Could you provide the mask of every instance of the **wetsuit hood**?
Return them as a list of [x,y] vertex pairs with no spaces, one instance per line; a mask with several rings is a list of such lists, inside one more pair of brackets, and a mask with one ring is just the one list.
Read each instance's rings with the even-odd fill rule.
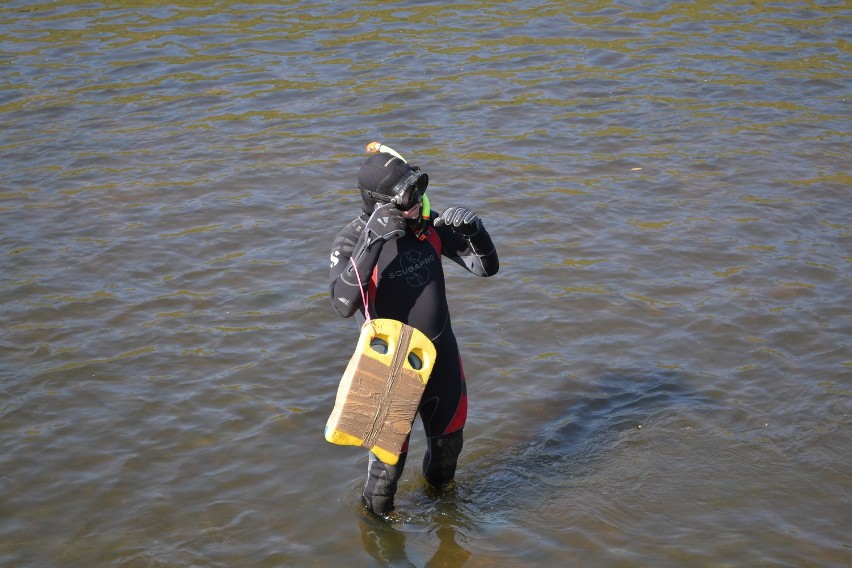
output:
[[[363,164],[358,175],[358,185],[362,199],[362,212],[368,215],[372,214],[378,204],[393,203],[401,210],[407,211],[420,204],[420,215],[415,218],[409,218],[408,224],[414,231],[418,238],[422,239],[430,219],[430,210],[429,201],[425,194],[430,177],[417,166],[410,166],[404,158],[391,148],[380,145],[376,148],[382,150],[370,156]],[[376,144],[370,143],[368,150]]]
[[376,195],[392,197],[392,190],[399,180],[410,173],[412,169],[406,162],[398,157],[388,153],[380,152],[369,157],[361,167],[358,176],[358,185],[363,202],[367,207],[364,211],[372,211],[377,201]]

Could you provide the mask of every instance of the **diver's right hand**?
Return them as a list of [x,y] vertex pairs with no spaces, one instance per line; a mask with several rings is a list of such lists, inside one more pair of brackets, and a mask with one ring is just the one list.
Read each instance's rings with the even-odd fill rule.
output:
[[386,241],[404,236],[406,228],[406,221],[402,216],[402,212],[397,209],[394,204],[388,203],[375,208],[367,222],[353,250],[350,260],[350,264],[345,273],[351,284],[356,276],[362,287],[368,282]]
[[370,231],[375,236],[370,238],[374,242],[378,240],[386,241],[404,236],[406,227],[406,221],[402,216],[402,212],[392,203],[388,203],[376,207],[366,224],[365,231]]

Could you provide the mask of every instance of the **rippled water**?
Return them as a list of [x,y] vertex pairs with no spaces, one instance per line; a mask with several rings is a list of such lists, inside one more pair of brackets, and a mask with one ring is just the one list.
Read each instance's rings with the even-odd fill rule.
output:
[[[682,566],[848,566],[852,561],[850,282],[850,7],[843,1],[561,2],[543,1],[447,3],[404,2],[5,2],[0,8],[0,122],[0,292],[0,565],[5,566]],[[429,171],[433,206],[470,205],[481,213],[502,255],[497,277],[478,280],[448,266],[448,288],[472,400],[455,490],[436,495],[425,488],[415,464],[406,470],[393,520],[367,518],[357,503],[366,463],[363,451],[326,444],[321,433],[357,332],[354,322],[337,318],[327,300],[327,256],[334,233],[358,211],[355,177],[369,140],[383,140]],[[416,430],[411,465],[422,455],[422,433]]]

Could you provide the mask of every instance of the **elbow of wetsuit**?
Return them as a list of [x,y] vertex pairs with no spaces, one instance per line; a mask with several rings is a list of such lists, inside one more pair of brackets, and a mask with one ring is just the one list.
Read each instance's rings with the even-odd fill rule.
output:
[[476,273],[481,276],[491,276],[497,273],[499,269],[499,261],[496,249],[490,236],[481,221],[478,230],[472,235],[465,237],[469,244],[473,252],[479,260],[481,270],[477,270]]
[[345,318],[352,316],[363,303],[362,299],[366,294],[367,286],[384,244],[383,240],[374,238],[369,230],[365,230],[355,247],[351,256],[341,274],[333,280],[330,286],[330,294],[333,307],[338,314]]
[[330,285],[330,297],[333,309],[342,317],[347,318],[352,316],[358,309],[361,303],[360,295],[357,293],[353,295],[349,286],[341,282],[339,278]]

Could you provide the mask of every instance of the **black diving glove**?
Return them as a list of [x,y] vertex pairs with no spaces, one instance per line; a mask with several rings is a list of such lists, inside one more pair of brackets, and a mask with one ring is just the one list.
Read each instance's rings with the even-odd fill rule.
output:
[[406,227],[406,221],[402,216],[402,212],[392,203],[387,203],[376,208],[367,222],[364,230],[368,235],[369,242],[372,244],[380,240],[383,242],[404,236]]
[[481,221],[476,213],[466,208],[460,207],[449,207],[442,212],[440,216],[435,219],[433,223],[437,228],[443,225],[449,226],[468,239],[479,232],[481,225]]

